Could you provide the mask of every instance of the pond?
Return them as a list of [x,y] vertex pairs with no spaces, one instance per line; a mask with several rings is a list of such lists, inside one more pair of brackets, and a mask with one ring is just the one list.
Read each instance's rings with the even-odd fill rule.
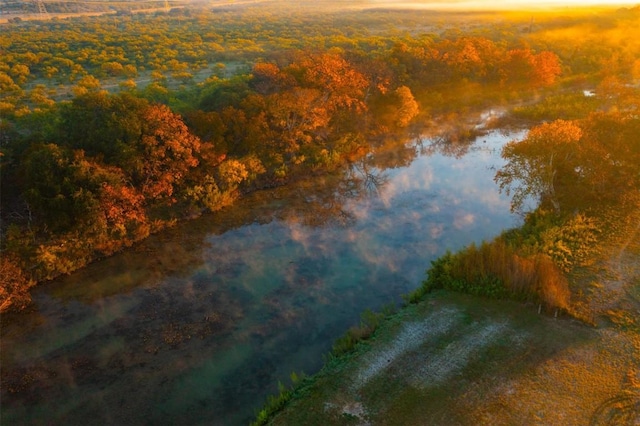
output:
[[2,331],[2,424],[111,424],[115,425],[166,424],[246,425],[281,381],[287,385],[292,372],[316,373],[335,340],[358,321],[363,310],[401,303],[401,295],[418,287],[431,260],[447,251],[492,237],[521,221],[509,212],[509,199],[500,193],[492,178],[502,163],[499,153],[503,144],[522,135],[491,131],[469,143],[457,146],[417,139],[379,148],[343,173],[321,175],[285,187],[252,193],[230,209],[185,223],[155,236],[128,251],[92,265],[75,274],[39,288],[34,294],[35,310],[5,320]]

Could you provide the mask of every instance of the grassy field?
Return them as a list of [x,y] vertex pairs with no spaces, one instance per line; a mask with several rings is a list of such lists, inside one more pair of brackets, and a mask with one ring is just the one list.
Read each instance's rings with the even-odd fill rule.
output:
[[640,258],[639,223],[636,218],[612,230],[597,257],[590,265],[575,272],[571,277],[575,303],[584,318],[593,325],[568,317],[555,318],[538,314],[537,307],[514,302],[483,299],[452,293],[440,292],[429,295],[426,301],[406,308],[386,321],[370,340],[359,344],[355,352],[329,361],[321,372],[301,385],[285,408],[271,422],[277,425],[366,425],[640,425]]

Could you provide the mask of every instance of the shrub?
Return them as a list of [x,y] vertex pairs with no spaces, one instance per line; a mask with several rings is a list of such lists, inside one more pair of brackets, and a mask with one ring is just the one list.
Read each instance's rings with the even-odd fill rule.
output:
[[548,256],[541,254],[524,257],[518,254],[513,247],[507,244],[504,238],[499,238],[490,243],[483,242],[479,247],[473,244],[455,254],[447,253],[434,261],[421,288],[409,295],[407,299],[411,304],[421,300],[425,294],[437,289],[443,289],[492,298],[513,298],[521,300],[536,300],[554,308],[568,308],[570,294],[567,281],[560,270]]
[[13,309],[20,310],[27,306],[31,301],[29,290],[36,282],[27,277],[16,261],[5,254],[0,255],[0,314]]
[[573,218],[560,226],[552,227],[542,233],[541,237],[542,243],[541,252],[552,258],[556,265],[566,272],[568,272],[575,266],[584,263],[591,253],[596,245],[597,240],[598,228],[595,220],[579,213]]
[[384,318],[391,314],[394,308],[388,305],[380,314],[368,309],[362,313],[360,325],[351,327],[343,336],[337,339],[332,348],[331,356],[339,356],[349,352],[354,349],[358,342],[365,340],[372,336],[375,331],[380,325]]
[[580,90],[576,93],[566,93],[556,94],[545,97],[543,101],[532,105],[527,105],[514,108],[513,113],[513,117],[537,121],[561,119],[569,120],[587,117],[590,113],[595,111],[599,105],[599,100],[595,97],[585,96]]
[[260,426],[266,424],[276,413],[282,409],[291,398],[293,392],[291,389],[287,389],[280,381],[278,384],[279,392],[277,396],[270,395],[263,409],[259,411],[254,422],[252,422],[252,426]]

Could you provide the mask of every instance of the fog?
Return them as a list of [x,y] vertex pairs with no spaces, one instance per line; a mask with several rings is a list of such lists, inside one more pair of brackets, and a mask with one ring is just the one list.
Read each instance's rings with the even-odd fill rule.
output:
[[502,10],[525,9],[537,9],[554,7],[559,7],[563,8],[570,7],[600,6],[605,7],[626,6],[638,4],[637,0],[620,0],[616,1],[598,0],[540,0],[536,1],[526,0],[511,0],[507,2],[496,0],[444,0],[414,1],[412,2],[402,1],[374,0],[370,0],[365,3],[382,8],[422,9],[457,10],[478,10],[487,9]]

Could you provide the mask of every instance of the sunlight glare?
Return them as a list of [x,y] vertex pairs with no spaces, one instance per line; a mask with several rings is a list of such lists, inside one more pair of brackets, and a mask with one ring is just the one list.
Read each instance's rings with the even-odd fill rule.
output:
[[631,7],[640,5],[640,0],[540,0],[536,1],[526,0],[513,0],[506,2],[499,0],[441,0],[407,1],[374,0],[372,2],[384,7],[401,8],[432,9],[476,9],[508,10],[521,9],[564,8],[616,7]]

